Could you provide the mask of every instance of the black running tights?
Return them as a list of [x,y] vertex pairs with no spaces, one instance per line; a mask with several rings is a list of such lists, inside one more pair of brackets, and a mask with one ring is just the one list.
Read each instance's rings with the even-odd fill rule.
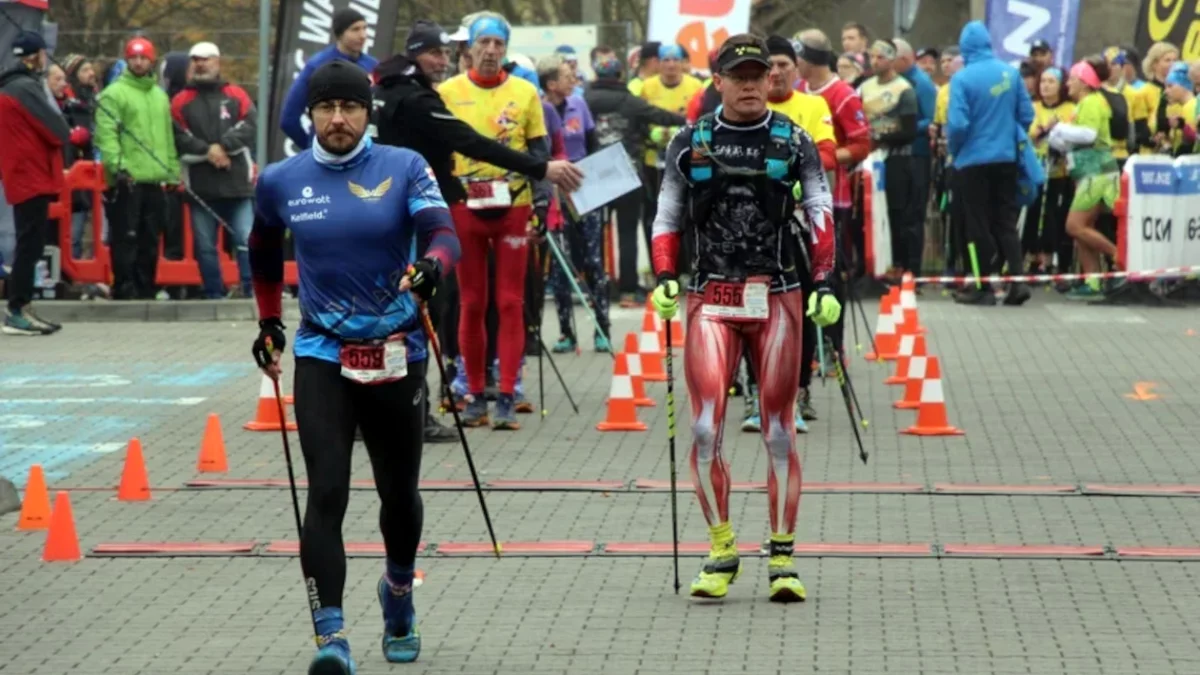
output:
[[372,466],[377,493],[382,503],[379,518],[387,559],[402,566],[413,566],[423,524],[423,504],[418,489],[424,425],[424,362],[408,363],[408,376],[396,382],[376,385],[362,385],[342,377],[339,364],[311,358],[297,358],[294,387],[296,421],[309,484],[300,549],[302,570],[311,587],[315,583],[321,607],[341,607],[346,574],[342,527],[350,492],[352,450],[356,427],[360,427]]

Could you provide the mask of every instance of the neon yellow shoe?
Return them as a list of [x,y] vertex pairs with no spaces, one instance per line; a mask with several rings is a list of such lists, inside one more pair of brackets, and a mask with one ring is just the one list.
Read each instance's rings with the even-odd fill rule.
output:
[[806,590],[798,577],[793,558],[794,544],[794,534],[782,534],[776,533],[771,536],[769,544],[769,559],[768,566],[770,586],[769,598],[773,602],[797,602],[806,600]]
[[691,596],[703,598],[722,598],[727,594],[729,586],[741,575],[741,562],[737,552],[735,536],[730,523],[723,523],[716,526],[710,526],[710,539],[712,543],[709,556],[700,572],[691,584]]

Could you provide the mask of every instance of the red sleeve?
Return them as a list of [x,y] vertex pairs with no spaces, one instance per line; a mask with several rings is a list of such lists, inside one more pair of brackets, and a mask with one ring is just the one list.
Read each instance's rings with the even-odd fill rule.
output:
[[686,116],[688,123],[695,123],[701,114],[703,103],[704,93],[705,89],[700,89],[692,98],[687,105]]
[[253,104],[247,93],[239,86],[231,84],[227,84],[223,89],[223,94],[236,100],[239,105],[238,121],[245,119],[253,106]]
[[677,263],[680,246],[680,232],[668,232],[654,235],[652,242],[652,264],[656,275],[664,274],[677,275]]
[[567,160],[568,157],[565,146],[565,137],[564,132],[560,129],[551,136],[551,155],[554,160]]
[[862,107],[861,100],[855,94],[847,94],[839,104],[834,112],[835,124],[840,130],[847,141],[864,137],[869,138],[870,132]]
[[837,147],[835,141],[825,140],[817,143],[817,147],[822,163],[823,168],[827,171],[832,171],[836,169],[837,165],[836,153]]
[[184,108],[195,99],[196,91],[189,89],[176,94],[171,101],[171,112],[173,120],[185,130],[189,130],[189,126],[183,113]]

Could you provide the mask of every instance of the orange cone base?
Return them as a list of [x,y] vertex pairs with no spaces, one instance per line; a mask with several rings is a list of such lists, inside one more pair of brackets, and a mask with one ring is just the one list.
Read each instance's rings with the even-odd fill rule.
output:
[[661,382],[667,382],[667,377],[665,373],[657,373],[655,374],[644,374],[641,376],[644,381]]
[[894,375],[884,380],[884,384],[889,385],[903,385],[907,383],[907,378]]
[[906,410],[917,410],[920,406],[920,402],[910,402],[901,400],[893,403],[893,407],[897,409]]
[[639,398],[634,400],[634,405],[640,407],[655,407],[656,403],[653,399],[649,398]]
[[639,421],[635,422],[620,423],[616,422],[601,422],[597,424],[598,431],[645,431],[649,428],[643,423]]
[[965,435],[965,431],[951,426],[926,428],[919,428],[914,426],[902,430],[899,432],[907,435],[928,436],[958,436]]
[[[281,430],[280,424],[274,423],[266,423],[254,421],[250,421],[243,425],[243,429],[254,431],[277,431]],[[298,428],[295,422],[289,421],[286,426],[288,431],[294,431]]]
[[896,353],[885,353],[881,355],[874,352],[872,352],[865,355],[864,358],[869,361],[885,361],[896,360],[900,355]]

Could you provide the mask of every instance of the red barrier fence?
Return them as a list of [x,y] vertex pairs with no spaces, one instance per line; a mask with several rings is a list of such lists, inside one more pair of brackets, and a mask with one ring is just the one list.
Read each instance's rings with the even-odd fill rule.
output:
[[[74,283],[112,283],[111,255],[108,247],[103,242],[103,192],[108,188],[100,162],[78,161],[66,172],[63,189],[58,199],[50,205],[49,219],[57,222],[58,239],[63,277]],[[160,286],[198,286],[202,284],[199,267],[195,255],[192,231],[191,207],[185,199],[182,204],[182,225],[183,259],[171,261],[163,256],[163,242],[160,237],[156,284]],[[90,192],[92,237],[94,244],[94,255],[89,258],[74,258],[71,238],[72,194],[76,191]],[[223,281],[228,287],[240,283],[236,260],[225,252],[226,227],[219,227],[217,242],[218,257]],[[295,261],[286,261],[284,272],[285,284],[298,285],[298,272]]]

